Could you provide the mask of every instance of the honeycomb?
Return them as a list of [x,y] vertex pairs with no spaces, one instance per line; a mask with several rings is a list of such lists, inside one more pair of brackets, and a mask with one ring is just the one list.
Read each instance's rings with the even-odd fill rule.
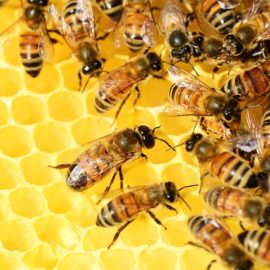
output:
[[[18,35],[12,35],[1,49],[0,60],[0,228],[0,270],[39,269],[79,270],[100,269],[108,270],[121,269],[158,269],[204,270],[215,256],[203,250],[186,244],[190,240],[195,241],[187,228],[186,221],[190,215],[205,213],[206,207],[196,189],[184,190],[181,194],[191,207],[191,211],[181,202],[174,205],[179,211],[178,215],[161,207],[154,211],[167,228],[166,231],[146,215],[142,214],[122,232],[116,244],[109,251],[107,247],[118,228],[100,228],[95,225],[96,216],[100,207],[95,204],[110,179],[110,175],[94,187],[82,192],[72,191],[65,183],[65,172],[53,169],[48,166],[73,161],[82,145],[115,130],[140,124],[146,124],[152,127],[162,125],[156,134],[174,145],[184,140],[191,132],[194,126],[194,119],[190,117],[169,118],[155,114],[155,108],[163,104],[167,97],[170,81],[153,79],[140,84],[142,95],[134,111],[133,103],[135,92],[129,99],[115,125],[113,125],[115,110],[104,115],[100,115],[94,110],[93,103],[95,92],[100,84],[97,78],[90,79],[87,89],[84,93],[79,92],[77,73],[80,65],[61,39],[55,46],[53,63],[45,64],[39,76],[34,79],[27,75],[21,65],[18,48]],[[126,184],[132,186],[172,180],[180,187],[199,183],[199,169],[197,161],[193,156],[185,153],[181,147],[176,152],[168,151],[164,144],[157,142],[156,148],[144,152],[148,155],[148,160],[141,159],[122,168]],[[112,70],[127,61],[129,56],[114,51],[110,37],[100,43],[101,50],[106,60],[104,70]],[[19,18],[20,10],[6,6],[1,9],[1,32]],[[219,259],[212,269],[226,269]],[[210,84],[212,80],[210,74],[205,73],[201,78]],[[239,231],[238,220],[232,221],[235,232]],[[120,182],[116,181],[112,188],[118,189]],[[203,75],[203,70],[198,66],[197,71]],[[156,51],[160,52],[162,46],[157,46]],[[221,76],[217,76],[214,85]]]

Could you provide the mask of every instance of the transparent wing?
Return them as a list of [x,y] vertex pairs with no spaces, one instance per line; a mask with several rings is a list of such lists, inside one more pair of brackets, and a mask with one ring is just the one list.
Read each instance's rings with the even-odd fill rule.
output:
[[246,21],[250,19],[252,16],[257,14],[262,7],[265,1],[263,0],[253,0],[251,5],[249,9],[248,10],[247,14],[244,16],[244,20]]
[[127,15],[127,13],[125,9],[124,9],[123,13],[119,21],[116,25],[113,32],[113,38],[114,46],[117,48],[121,47],[124,43],[124,36],[125,26],[125,22]]
[[185,26],[186,17],[184,13],[183,13],[179,4],[179,1],[175,0],[167,0],[162,10],[160,15],[163,33],[164,32],[166,33],[172,29],[172,27],[178,28],[184,32],[186,31]]
[[145,21],[145,22],[142,27],[142,36],[144,43],[150,47],[154,47],[156,45],[157,41],[157,30],[155,22],[149,16],[149,19]]
[[238,1],[236,0],[217,0],[217,1],[220,5],[222,9],[233,9],[240,5],[240,4],[239,0]]
[[268,29],[256,37],[257,42],[258,41],[262,41],[269,40],[270,38],[270,29]]
[[20,21],[21,23],[21,18],[19,18],[6,29],[2,32],[0,34],[0,50],[5,45],[12,39],[17,36],[18,36],[18,28]]
[[173,81],[177,82],[177,85],[182,88],[188,88],[189,90],[193,90],[195,91],[200,90],[204,92],[208,91],[215,92],[215,91],[201,81],[196,77],[191,74],[191,73],[186,71],[183,69],[173,66],[172,66],[168,69],[168,73],[170,77],[171,77]]

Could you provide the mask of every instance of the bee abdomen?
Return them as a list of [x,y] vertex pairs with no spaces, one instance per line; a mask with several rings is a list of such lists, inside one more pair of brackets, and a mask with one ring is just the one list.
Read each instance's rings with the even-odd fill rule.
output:
[[34,78],[38,76],[41,70],[43,62],[43,60],[40,54],[40,40],[41,38],[39,34],[35,33],[26,33],[20,35],[20,54],[23,66],[24,66],[27,73]]
[[123,1],[121,0],[106,0],[108,1],[100,0],[96,0],[97,3],[107,16],[109,16],[112,20],[117,21],[119,20],[122,14],[123,10]]
[[229,152],[223,152],[214,158],[211,163],[211,172],[222,181],[226,182],[232,186],[239,188],[254,188],[258,186],[258,182],[257,175],[253,171],[250,166],[233,154]]
[[109,97],[107,94],[106,97],[102,97],[102,94],[101,96],[99,92],[98,95],[95,97],[94,106],[97,112],[102,113],[103,113],[110,110],[112,108],[118,103],[118,99],[112,98],[114,97]]

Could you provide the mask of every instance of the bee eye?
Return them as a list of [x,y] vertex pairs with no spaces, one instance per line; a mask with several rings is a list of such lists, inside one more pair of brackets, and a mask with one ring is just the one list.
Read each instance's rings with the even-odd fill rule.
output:
[[187,152],[191,152],[193,150],[195,143],[195,142],[191,140],[187,140],[185,143],[185,149]]
[[138,127],[138,131],[142,140],[144,146],[149,149],[149,148],[153,148],[155,144],[155,139],[150,128],[148,126],[142,125]]
[[101,68],[102,65],[100,61],[99,60],[95,60],[94,62],[93,60],[93,67],[94,69],[98,69]]
[[82,69],[83,74],[86,75],[88,74],[93,70],[91,69],[89,64],[87,64],[83,66]]
[[174,183],[172,182],[166,182],[165,185],[165,197],[167,201],[171,202],[171,203],[176,201],[177,195],[177,189]]

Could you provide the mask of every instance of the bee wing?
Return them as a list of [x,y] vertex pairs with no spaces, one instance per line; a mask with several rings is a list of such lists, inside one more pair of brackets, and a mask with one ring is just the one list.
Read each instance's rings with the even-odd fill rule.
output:
[[6,29],[2,32],[0,34],[0,49],[13,38],[17,36],[18,36],[18,27],[20,20],[21,22],[21,17],[18,19],[13,23]]
[[257,42],[258,41],[262,41],[269,40],[270,38],[270,29],[268,29],[256,37]]
[[113,32],[113,38],[114,46],[117,48],[121,47],[124,42],[124,37],[125,21],[127,14],[126,10],[124,9],[123,13],[119,21],[116,25]]
[[184,32],[186,31],[185,23],[186,21],[186,17],[184,13],[183,13],[179,4],[179,1],[175,0],[167,0],[162,10],[160,15],[163,33],[170,34],[166,31],[170,31],[173,27],[178,28]]
[[210,87],[205,84],[196,77],[191,74],[191,73],[186,71],[183,69],[173,66],[172,66],[168,69],[168,73],[172,80],[176,82],[178,86],[183,88],[187,88],[191,90],[198,91],[196,90],[205,91],[213,91]]
[[220,5],[222,9],[233,9],[240,5],[240,2],[236,0],[217,0],[217,1]]
[[263,0],[253,0],[251,5],[249,9],[248,10],[247,14],[244,16],[244,20],[246,21],[250,19],[253,15],[257,14],[261,8],[262,8],[265,1]]

